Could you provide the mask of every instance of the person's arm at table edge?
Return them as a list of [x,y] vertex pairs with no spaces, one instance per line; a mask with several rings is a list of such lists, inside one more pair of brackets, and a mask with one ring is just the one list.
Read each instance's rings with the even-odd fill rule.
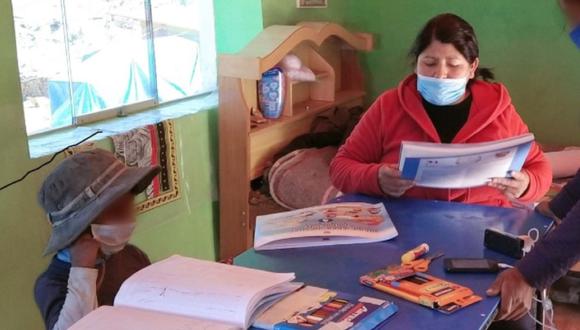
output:
[[580,171],[578,171],[575,177],[565,185],[562,189],[549,203],[549,207],[552,212],[560,219],[564,218],[571,209],[580,199]]
[[330,165],[330,176],[334,186],[344,193],[360,193],[372,195],[383,195],[378,182],[378,174],[381,167],[382,149],[381,126],[382,118],[380,101],[380,97],[367,111],[356,126],[345,143],[339,150]]
[[568,271],[580,258],[580,203],[576,203],[559,226],[546,237],[538,242],[534,247],[516,266],[530,285],[538,289],[543,289],[548,287],[568,272]]

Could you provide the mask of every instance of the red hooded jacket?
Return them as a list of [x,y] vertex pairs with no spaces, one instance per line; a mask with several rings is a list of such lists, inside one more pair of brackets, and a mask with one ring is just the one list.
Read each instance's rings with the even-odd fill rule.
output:
[[[344,193],[361,193],[371,195],[383,195],[378,183],[378,170],[384,164],[398,164],[402,140],[441,143],[439,136],[423,106],[421,97],[417,89],[416,75],[411,75],[401,82],[399,86],[382,94],[367,111],[331,163],[330,173],[333,184]],[[506,88],[501,84],[474,80],[469,87],[473,99],[468,119],[451,143],[472,143],[492,141],[521,135],[528,132],[528,128],[517,113]],[[405,197],[472,203],[500,206],[511,206],[511,202],[497,189],[490,187],[481,187],[466,189],[441,189],[413,187],[404,194]],[[525,203],[536,201],[548,191],[552,178],[551,168],[538,146],[534,142],[523,169],[530,177],[529,189],[518,200]]]

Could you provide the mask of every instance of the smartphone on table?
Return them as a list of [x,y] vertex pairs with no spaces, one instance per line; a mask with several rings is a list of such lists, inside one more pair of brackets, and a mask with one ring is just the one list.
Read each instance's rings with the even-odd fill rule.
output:
[[499,270],[498,262],[493,260],[482,258],[447,258],[443,260],[445,271],[451,273],[497,273]]

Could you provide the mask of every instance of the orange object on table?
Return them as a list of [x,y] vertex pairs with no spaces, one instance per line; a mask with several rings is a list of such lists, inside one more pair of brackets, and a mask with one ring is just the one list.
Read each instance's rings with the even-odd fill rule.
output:
[[408,251],[401,256],[401,261],[404,263],[413,261],[429,252],[429,245],[425,243],[420,244],[420,245],[409,251]]
[[444,255],[443,253],[439,253],[430,257],[424,258],[419,259],[408,262],[404,262],[401,267],[412,269],[417,272],[426,272],[432,260],[436,259]]

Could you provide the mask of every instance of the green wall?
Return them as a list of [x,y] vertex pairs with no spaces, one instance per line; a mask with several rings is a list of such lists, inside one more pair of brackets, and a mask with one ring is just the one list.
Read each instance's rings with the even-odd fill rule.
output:
[[217,49],[219,53],[234,53],[240,50],[263,29],[261,0],[214,0],[214,9],[216,13],[216,34],[218,38]]
[[[377,40],[377,49],[363,57],[371,98],[392,87],[410,71],[406,54],[417,31],[431,16],[443,12],[454,12],[464,17],[474,25],[480,37],[483,65],[493,67],[500,81],[507,85],[520,112],[541,140],[552,142],[580,144],[580,137],[577,133],[580,126],[580,92],[580,54],[567,39],[562,20],[553,1],[537,0],[447,0],[331,0],[329,9],[295,9],[295,0],[215,0],[217,51],[227,53],[237,51],[259,32],[262,26],[262,10],[265,26],[273,24],[291,24],[303,20],[329,20],[341,23],[352,29],[374,33]],[[177,253],[209,259],[216,257],[217,203],[211,200],[217,172],[217,111],[205,111],[176,120],[176,133],[181,174],[182,199],[142,215],[134,241],[155,260]],[[49,229],[36,202],[36,193],[43,178],[54,166],[50,166],[30,176],[23,182],[0,193],[0,261],[2,268],[0,275],[0,287],[3,297],[0,301],[1,329],[41,329],[41,322],[32,298],[32,282],[46,266],[48,259],[39,257],[49,235]],[[4,183],[21,175],[24,170],[35,166],[46,159],[29,159],[22,112],[11,7],[10,0],[0,0],[0,69],[0,173],[0,182]],[[100,141],[99,146],[108,147],[109,141]]]
[[564,21],[554,0],[412,0],[329,0],[329,9],[296,9],[295,0],[263,0],[264,26],[275,24],[292,24],[305,20],[322,20],[338,22],[351,29],[372,33],[377,40],[376,50],[363,57],[363,64],[366,70],[369,91],[372,100],[384,90],[394,87],[405,76],[412,72],[406,55],[418,31],[431,17],[444,12],[451,12],[462,16],[474,26],[480,41],[482,65],[493,68],[499,81],[507,85],[517,109],[539,140],[552,143],[580,144],[580,53],[570,41],[564,27]]
[[[140,216],[139,223],[133,242],[146,251],[154,261],[176,253],[208,259],[216,258],[217,220],[217,203],[212,200],[217,171],[217,110],[203,112],[177,119],[175,127],[180,167],[182,198],[165,206],[155,209]],[[44,177],[55,165],[51,165],[32,175],[24,181],[0,193],[0,261],[2,265],[0,275],[0,313],[2,329],[43,329],[41,320],[33,299],[32,290],[34,281],[47,264],[50,258],[42,258],[41,254],[49,234],[49,229],[42,211],[36,203],[36,193]],[[37,166],[47,158],[29,160],[21,100],[11,6],[10,0],[0,0],[0,83],[0,169],[0,183],[8,182],[22,175],[25,170]],[[262,29],[261,4],[259,0],[230,1],[226,0],[215,0],[216,29],[217,47],[220,52],[234,52]],[[98,141],[100,147],[110,147],[110,141]],[[233,19],[242,15],[245,19]]]

